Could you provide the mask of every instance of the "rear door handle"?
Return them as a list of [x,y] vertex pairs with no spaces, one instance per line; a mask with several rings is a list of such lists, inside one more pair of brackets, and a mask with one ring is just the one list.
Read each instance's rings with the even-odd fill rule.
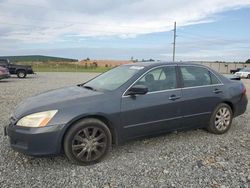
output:
[[224,92],[222,90],[218,89],[214,89],[213,93],[218,94]]
[[173,100],[173,101],[181,98],[181,96],[171,95],[169,98],[169,100]]

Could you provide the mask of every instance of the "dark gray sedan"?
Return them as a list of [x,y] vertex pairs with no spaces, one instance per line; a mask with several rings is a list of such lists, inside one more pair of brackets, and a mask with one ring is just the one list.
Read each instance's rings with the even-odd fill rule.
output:
[[10,119],[10,123],[5,129],[5,133],[9,136],[11,147],[16,150],[31,155],[41,155],[58,154],[64,152],[69,159],[75,163],[82,165],[92,164],[101,160],[108,153],[112,144],[121,144],[128,140],[165,133],[171,131],[204,128],[215,134],[222,134],[229,130],[233,118],[244,113],[247,105],[246,89],[241,81],[229,79],[205,66],[187,63],[136,63],[117,67],[83,84],[54,90],[26,99],[14,111]]

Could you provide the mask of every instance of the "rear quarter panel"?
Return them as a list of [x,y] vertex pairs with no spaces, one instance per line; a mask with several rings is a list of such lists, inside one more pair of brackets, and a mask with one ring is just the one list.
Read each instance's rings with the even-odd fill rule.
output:
[[247,104],[248,103],[246,95],[243,95],[243,92],[245,87],[243,83],[244,82],[238,81],[234,81],[232,80],[224,85],[225,89],[225,102],[227,102],[227,101],[231,103],[233,107],[234,115],[235,116],[237,116],[241,114],[245,111]]

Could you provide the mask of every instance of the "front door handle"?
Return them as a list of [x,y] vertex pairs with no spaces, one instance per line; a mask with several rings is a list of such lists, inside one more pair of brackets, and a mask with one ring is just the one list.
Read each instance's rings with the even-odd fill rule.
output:
[[222,90],[218,89],[214,89],[213,93],[218,94],[224,92]]
[[171,95],[169,98],[169,100],[173,100],[173,101],[181,98],[181,96]]

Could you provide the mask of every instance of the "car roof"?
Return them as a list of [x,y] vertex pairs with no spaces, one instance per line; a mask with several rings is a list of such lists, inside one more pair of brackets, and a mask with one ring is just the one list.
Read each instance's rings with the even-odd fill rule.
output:
[[158,62],[160,61],[155,62],[155,61],[153,62],[139,62],[127,64],[124,65],[134,66],[138,66],[151,67],[159,66],[164,65],[172,65],[170,64],[179,65],[194,65],[203,66],[203,65],[191,62],[179,62],[163,61]]

